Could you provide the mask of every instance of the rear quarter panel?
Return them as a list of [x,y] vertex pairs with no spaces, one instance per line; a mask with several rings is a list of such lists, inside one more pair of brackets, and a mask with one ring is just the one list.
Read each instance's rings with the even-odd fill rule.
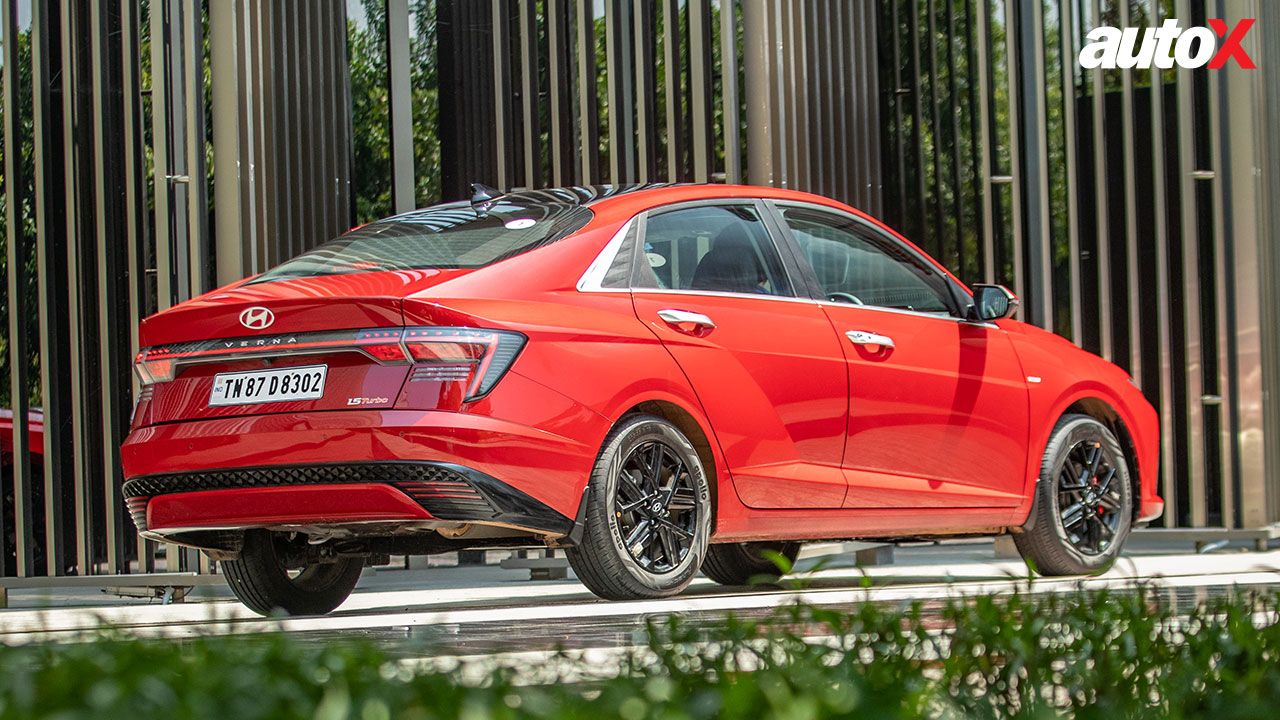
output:
[[579,466],[577,496],[581,496],[600,447],[614,424],[629,410],[651,400],[678,405],[697,422],[712,451],[717,489],[723,511],[726,501],[737,504],[718,442],[686,377],[651,330],[636,318],[629,291],[579,292],[576,287],[579,277],[631,214],[626,212],[601,215],[581,233],[518,257],[518,262],[503,262],[405,299],[404,312],[406,324],[457,324],[519,331],[529,340],[509,372],[564,396],[592,412],[548,417],[539,408],[523,407],[504,379],[489,396],[467,410],[517,422],[538,416],[541,428],[595,451],[569,461]]

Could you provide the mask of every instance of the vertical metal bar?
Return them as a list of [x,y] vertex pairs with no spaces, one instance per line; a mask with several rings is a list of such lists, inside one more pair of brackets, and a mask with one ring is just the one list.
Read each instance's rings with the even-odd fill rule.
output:
[[[1236,432],[1234,407],[1236,402],[1235,374],[1231,372],[1234,360],[1232,340],[1236,337],[1234,322],[1234,288],[1236,273],[1230,262],[1230,254],[1233,244],[1227,231],[1225,214],[1225,185],[1229,182],[1231,169],[1223,161],[1229,152],[1230,136],[1224,133],[1225,125],[1223,115],[1229,106],[1223,76],[1232,73],[1234,68],[1225,73],[1213,72],[1207,74],[1208,83],[1210,158],[1214,175],[1211,184],[1213,226],[1215,307],[1216,315],[1217,388],[1220,399],[1218,437],[1206,439],[1219,444],[1219,478],[1207,478],[1207,482],[1221,482],[1222,522],[1226,527],[1236,527],[1237,508],[1235,460],[1237,449],[1235,443]],[[1223,1],[1216,0],[1213,15],[1221,18],[1227,16]]]
[[1069,290],[1073,341],[1078,345],[1082,343],[1083,330],[1082,293],[1080,262],[1078,173],[1076,151],[1076,90],[1074,80],[1077,64],[1072,32],[1076,0],[1059,0],[1059,7],[1063,116],[1067,209],[1070,286]]
[[[1256,436],[1261,445],[1263,471],[1254,480],[1261,512],[1266,522],[1280,521],[1280,489],[1265,479],[1275,477],[1280,468],[1280,332],[1280,286],[1274,282],[1260,282],[1264,278],[1280,278],[1280,144],[1273,134],[1259,133],[1260,149],[1256,156],[1263,170],[1259,190],[1262,199],[1253,207],[1260,211],[1258,240],[1260,285],[1257,332],[1254,336],[1262,369],[1260,374],[1261,392],[1252,397],[1267,397],[1254,412],[1257,425]],[[1273,128],[1280,123],[1280,73],[1265,71],[1250,74],[1260,99],[1255,128]],[[1262,67],[1280,67],[1280,38],[1274,32],[1261,36],[1255,35],[1249,42],[1261,58]],[[1264,26],[1280,25],[1280,9],[1273,3],[1259,3],[1245,10],[1252,10]],[[1239,329],[1243,334],[1251,329],[1242,325]]]
[[[67,277],[66,272],[66,179],[63,173],[64,147],[61,142],[62,106],[68,75],[62,71],[59,49],[61,30],[57,3],[50,0],[38,0],[33,3],[31,31],[33,106],[33,137],[35,184],[34,208],[37,234],[39,345],[41,364],[39,380],[45,418],[66,418],[70,413],[66,376],[68,357],[64,339],[68,334],[65,309]],[[74,549],[63,544],[64,526],[75,519],[65,516],[61,500],[72,488],[74,481],[65,452],[68,442],[63,423],[52,420],[43,426],[43,477],[31,479],[44,484],[46,571],[50,576],[66,571],[69,555]],[[0,519],[0,530],[7,520]]]
[[622,95],[620,87],[620,75],[623,70],[619,61],[616,45],[619,41],[620,31],[618,27],[618,0],[609,0],[605,3],[606,61],[606,96],[608,100],[608,112],[610,172],[611,183],[620,184],[623,170],[623,153],[621,143],[622,133],[620,125],[622,110],[617,101]]
[[881,109],[877,53],[876,30],[879,26],[878,6],[874,4],[862,5],[864,15],[861,62],[862,68],[862,97],[865,104],[863,138],[868,151],[865,156],[865,180],[867,211],[879,215],[883,215],[883,179],[881,155],[881,144],[878,140],[881,123],[880,114]]
[[33,573],[32,519],[30,503],[32,482],[30,459],[28,371],[29,340],[24,326],[31,310],[26,303],[26,264],[24,254],[27,243],[20,211],[23,204],[19,192],[25,185],[22,171],[19,109],[23,90],[19,83],[18,25],[15,5],[9,0],[0,3],[0,25],[7,41],[4,45],[3,84],[4,120],[7,257],[9,382],[12,408],[12,466],[15,501],[14,533],[18,576],[27,576]]
[[1013,108],[1022,107],[1020,140],[1014,142],[1015,147],[1021,146],[1019,151],[1022,183],[1015,183],[1015,188],[1024,187],[1025,226],[1029,232],[1023,235],[1018,245],[1025,246],[1028,255],[1027,276],[1023,282],[1026,294],[1030,296],[1030,321],[1048,329],[1054,328],[1052,295],[1051,240],[1048,205],[1047,139],[1045,133],[1046,103],[1044,91],[1044,62],[1042,6],[1039,1],[1022,5],[1026,13],[1012,16],[1024,55],[1019,55],[1021,90],[1025,101],[1011,104]]
[[187,192],[189,226],[191,298],[210,289],[206,264],[209,256],[208,245],[208,184],[204,103],[203,64],[204,35],[200,0],[191,0],[184,13],[184,40],[186,79],[184,84],[187,131],[187,166],[191,180]]
[[[1141,306],[1143,301],[1139,276],[1137,200],[1135,161],[1133,79],[1133,69],[1122,69],[1121,113],[1124,193],[1126,226],[1124,236],[1128,290],[1127,305],[1129,358],[1127,368],[1133,378],[1142,378]],[[1129,0],[1120,0],[1120,24],[1126,28],[1131,24]]]
[[537,48],[537,30],[534,9],[529,2],[521,2],[519,8],[522,105],[523,119],[522,126],[523,132],[524,166],[525,174],[523,183],[526,188],[535,188],[539,186],[541,174],[539,169],[540,157],[538,146],[540,139],[538,124],[538,88],[539,72]]
[[1013,125],[1010,129],[1010,175],[1015,179],[1011,185],[1012,199],[1012,225],[1010,232],[1012,238],[1015,292],[1025,295],[1027,288],[1023,256],[1025,235],[1023,231],[1023,187],[1030,173],[1024,172],[1021,144],[1018,140],[1017,109],[1021,106],[1019,93],[1020,64],[1017,52],[1017,40],[1019,28],[1019,20],[1013,6],[1014,0],[1005,0],[1006,34],[1006,54],[1008,65],[1008,85],[1009,107],[1007,115]]
[[772,95],[770,78],[770,59],[768,34],[768,6],[765,0],[742,0],[743,17],[745,90],[747,97],[747,118],[748,182],[757,185],[769,185],[773,183],[774,175],[772,150],[773,144]]
[[654,119],[652,110],[653,80],[652,57],[648,50],[651,40],[650,3],[645,0],[636,0],[632,7],[633,15],[632,56],[635,60],[636,70],[639,76],[635,84],[635,93],[628,99],[635,104],[637,155],[636,182],[647,183],[651,178],[652,154],[654,150],[651,133]]
[[163,310],[171,305],[175,294],[173,284],[174,278],[172,252],[173,227],[171,209],[172,184],[168,177],[171,173],[168,87],[169,83],[169,69],[167,55],[170,46],[167,17],[170,7],[170,0],[158,0],[150,6],[150,17],[152,144],[155,197],[154,202],[158,309]]
[[[1158,330],[1159,375],[1160,463],[1162,470],[1161,494],[1166,504],[1164,523],[1169,526],[1176,522],[1176,480],[1174,457],[1174,439],[1173,370],[1171,360],[1171,302],[1169,276],[1169,234],[1167,212],[1167,195],[1165,161],[1166,145],[1164,114],[1164,84],[1161,72],[1153,69],[1151,77],[1152,190],[1155,219],[1154,234],[1156,243],[1155,256],[1157,283],[1156,307]],[[1152,2],[1153,12],[1152,25],[1159,26],[1162,21],[1159,0]]]
[[834,90],[833,125],[831,130],[835,135],[833,144],[836,149],[836,161],[833,166],[832,188],[838,198],[846,202],[852,202],[850,195],[851,178],[847,161],[850,152],[849,133],[849,93],[846,88],[846,79],[849,69],[846,52],[846,37],[847,23],[845,19],[846,4],[841,2],[829,3],[830,10],[831,40],[830,54],[833,59],[831,67],[839,79],[833,82]]
[[786,35],[782,2],[773,2],[768,22],[768,40],[770,48],[773,135],[772,139],[774,179],[773,184],[780,187],[788,187],[790,170],[787,161],[791,150],[788,140],[788,109],[790,104],[789,89],[787,85],[787,72],[783,47]]
[[990,110],[992,102],[991,89],[988,85],[990,76],[989,55],[990,0],[977,0],[976,53],[978,99],[978,121],[982,141],[978,143],[979,155],[983,240],[982,256],[983,276],[987,283],[995,282],[997,277],[995,264],[994,207],[997,195],[992,186],[992,169],[993,159],[991,149],[994,137]]
[[[104,122],[110,111],[106,105],[106,76],[108,63],[103,0],[89,0],[89,27],[90,49],[94,70],[90,80],[92,117],[96,119],[90,132],[93,163],[92,167],[96,249],[97,297],[93,299],[97,310],[97,344],[99,375],[95,380],[104,390],[113,386],[107,370],[111,362],[110,344],[104,341],[113,328],[109,309],[113,300],[108,291],[111,281],[108,271],[108,234],[110,230],[108,173],[105,142]],[[103,467],[102,473],[106,538],[106,565],[108,574],[120,572],[123,553],[119,541],[118,513],[113,512],[116,486],[110,428],[115,393],[103,390],[100,394],[100,410],[103,455],[99,459]]]
[[799,111],[805,100],[801,87],[797,82],[799,42],[798,37],[798,21],[795,2],[785,0],[780,3],[779,12],[781,19],[779,46],[784,48],[780,55],[782,61],[780,69],[781,85],[785,91],[785,99],[780,102],[784,112],[787,155],[784,159],[786,170],[785,186],[795,188],[802,165],[802,156],[799,150]]
[[[75,118],[78,105],[75,89],[80,83],[80,52],[74,41],[79,24],[75,12],[64,5],[61,19],[62,41],[62,73],[64,78],[63,113],[64,181],[67,187],[65,208],[67,237],[65,252],[68,283],[66,297],[69,355],[69,380],[71,416],[71,475],[73,482],[77,563],[77,574],[86,575],[95,571],[90,499],[88,481],[91,460],[86,449],[87,439],[85,409],[85,379],[82,366],[83,354],[80,347],[83,299],[79,282],[70,280],[82,277],[78,249],[82,223],[91,221],[79,215],[84,206],[76,179],[78,175],[78,160],[76,148]],[[160,188],[156,187],[156,205],[158,211],[160,200]],[[158,169],[160,160],[158,155],[155,160]]]
[[[296,3],[294,20],[297,31],[294,56],[289,59],[299,80],[296,87],[307,88],[307,92],[299,95],[296,104],[298,123],[292,130],[296,137],[310,132],[312,123],[316,120],[313,104],[316,94],[313,84],[313,67],[312,58],[315,41],[310,30],[312,16],[316,9],[317,3]],[[313,197],[316,172],[313,150],[309,143],[293,143],[288,150],[295,157],[299,171],[292,177],[293,197]],[[301,253],[318,233],[317,218],[308,208],[296,203],[288,203],[291,213],[295,215],[300,230],[293,239],[292,254]],[[378,214],[386,213],[384,206],[379,208]]]
[[[1108,219],[1108,194],[1105,179],[1108,175],[1105,142],[1105,71],[1099,68],[1092,71],[1093,87],[1092,110],[1093,126],[1094,176],[1093,180],[1097,242],[1098,307],[1102,310],[1098,315],[1101,356],[1109,360],[1113,359],[1113,334],[1111,318],[1112,299],[1111,292],[1110,235]],[[1103,25],[1101,6],[1101,0],[1092,0],[1092,28]]]
[[118,572],[129,571],[126,548],[137,542],[130,531],[120,490],[123,480],[118,452],[127,433],[128,395],[119,391],[131,385],[130,296],[128,256],[129,220],[120,190],[125,184],[125,149],[120,140],[123,134],[123,74],[120,16],[111,10],[116,0],[91,0],[92,53],[96,61],[93,82],[94,129],[93,134],[97,231],[96,235],[98,383],[100,387],[101,457],[108,568]]
[[566,72],[561,66],[561,49],[564,39],[561,35],[562,27],[561,16],[565,11],[561,4],[563,0],[547,0],[548,70],[553,86],[550,94],[550,125],[549,132],[551,148],[551,174],[552,186],[565,187],[567,174],[562,162],[562,150],[565,140],[562,136],[562,114],[569,110],[562,106],[562,95],[557,86],[564,84]]
[[680,85],[681,71],[679,40],[679,0],[663,0],[663,13],[664,92],[665,96],[667,153],[668,157],[668,181],[677,182],[682,178],[683,172],[682,165],[684,141],[680,128],[682,118]]
[[[493,94],[495,133],[495,148],[507,148],[508,132],[506,113],[509,94],[505,81],[509,77],[504,70],[508,62],[503,52],[507,41],[507,28],[503,20],[504,14],[501,0],[491,0],[492,36],[492,55],[494,82]],[[507,170],[508,162],[501,156],[497,158],[496,178],[497,187],[502,190],[507,190],[510,186]]]
[[[826,135],[826,116],[827,94],[824,90],[827,86],[827,65],[823,60],[822,44],[824,23],[820,22],[821,4],[817,2],[806,2],[802,4],[804,10],[806,31],[806,53],[809,69],[808,84],[804,87],[808,98],[809,172],[807,191],[821,192],[825,189],[827,176],[826,165],[828,158]],[[905,168],[905,162],[896,167]],[[899,198],[904,197],[906,193],[900,193]],[[896,35],[891,36],[896,40]]]
[[[295,227],[293,213],[283,199],[291,196],[291,178],[297,174],[293,166],[292,142],[281,142],[281,136],[297,127],[295,119],[296,93],[284,91],[273,96],[275,121],[271,135],[264,135],[263,141],[273,145],[271,156],[277,169],[272,178],[272,190],[277,202],[276,220],[270,250],[272,264],[294,254],[294,238],[301,234]],[[297,79],[290,76],[295,65],[287,59],[297,52],[294,48],[296,33],[292,23],[294,6],[276,2],[271,5],[278,43],[266,57],[263,70],[270,73],[276,86],[282,88],[298,87]],[[351,112],[349,108],[344,113],[349,124]],[[355,222],[355,210],[353,206],[351,220]]]
[[734,184],[742,182],[742,170],[739,150],[741,141],[739,123],[738,73],[736,31],[736,14],[735,10],[738,0],[721,0],[720,22],[722,108],[725,167],[726,183]]
[[579,0],[577,7],[577,49],[578,55],[577,72],[579,111],[579,125],[581,180],[583,184],[590,184],[597,181],[598,153],[598,124],[596,108],[594,30],[594,20],[591,0]]
[[911,13],[908,24],[911,42],[909,59],[912,102],[912,143],[914,148],[916,176],[915,189],[915,202],[908,212],[908,217],[912,217],[914,241],[924,243],[927,230],[921,216],[925,211],[925,203],[927,195],[925,172],[925,159],[922,128],[924,124],[922,84],[921,77],[921,56],[919,18],[915,2],[911,2]]
[[[139,347],[138,326],[145,312],[146,287],[145,282],[146,271],[143,250],[146,239],[142,113],[141,92],[139,8],[133,0],[119,0],[121,42],[123,155],[124,165],[125,259],[128,275],[127,294],[129,345],[131,356]],[[140,570],[146,572],[154,570],[154,559],[150,551],[151,543],[133,533]],[[131,397],[136,399],[139,387],[136,377],[129,373]],[[126,533],[130,533],[131,525],[125,522]]]
[[241,84],[242,73],[238,62],[238,38],[239,15],[245,6],[243,0],[234,0],[226,2],[215,2],[209,6],[212,101],[218,111],[213,118],[213,148],[218,181],[214,190],[216,212],[215,237],[216,274],[218,282],[225,283],[245,276],[245,253],[251,246],[243,224],[246,211],[242,206],[244,195],[242,186],[249,183],[250,164],[241,162],[242,154],[240,143],[241,115],[250,113],[251,95],[242,91]]
[[937,13],[935,0],[925,0],[927,19],[925,26],[929,40],[927,51],[928,62],[927,71],[929,79],[929,111],[930,135],[933,139],[933,146],[930,161],[933,171],[933,181],[929,201],[932,211],[933,226],[929,234],[933,242],[931,246],[935,254],[941,258],[946,258],[943,229],[945,225],[943,214],[942,199],[943,171],[942,167],[943,143],[938,91],[939,77],[936,17]]
[[[1256,333],[1251,326],[1240,324],[1239,333],[1251,333],[1261,367],[1256,382],[1262,390],[1250,397],[1266,399],[1254,406],[1250,421],[1255,423],[1251,437],[1256,440],[1261,473],[1251,477],[1251,489],[1258,501],[1256,511],[1268,523],[1280,521],[1280,489],[1267,479],[1274,478],[1280,469],[1280,286],[1273,279],[1280,276],[1280,144],[1273,134],[1258,132],[1259,148],[1255,156],[1262,171],[1257,191],[1261,199],[1253,207],[1258,214],[1257,255],[1258,300]],[[1255,116],[1255,129],[1273,128],[1280,124],[1280,72],[1248,73],[1259,99]],[[1280,35],[1254,35],[1247,43],[1264,68],[1280,68]],[[1280,6],[1259,2],[1236,11],[1251,11],[1264,27],[1280,25]],[[1245,267],[1246,256],[1237,255],[1238,267]]]
[[627,40],[632,36],[632,10],[630,0],[613,0],[607,5],[606,20],[606,77],[609,102],[609,137],[611,176],[613,184],[633,183],[636,176],[635,85],[636,62],[633,53],[633,43]]
[[946,42],[946,62],[948,69],[947,100],[947,111],[950,148],[948,152],[950,162],[952,206],[951,210],[955,230],[954,234],[955,254],[957,259],[956,272],[962,272],[965,265],[964,229],[960,161],[961,163],[959,115],[960,100],[958,96],[956,76],[959,70],[956,61],[956,42],[957,38],[956,19],[957,14],[953,0],[946,0],[945,11],[947,19]]
[[[1275,143],[1275,136],[1259,130],[1275,126],[1276,118],[1267,116],[1266,82],[1254,72],[1227,71],[1220,100],[1223,106],[1219,137],[1222,144],[1222,194],[1229,206],[1216,215],[1226,223],[1224,235],[1230,240],[1229,276],[1233,278],[1233,321],[1229,338],[1234,350],[1231,369],[1234,428],[1239,457],[1233,476],[1239,484],[1235,505],[1238,523],[1244,527],[1261,527],[1277,519],[1268,509],[1268,478],[1265,454],[1266,434],[1276,432],[1276,427],[1266,425],[1264,413],[1276,393],[1263,391],[1269,385],[1263,374],[1280,368],[1280,363],[1268,361],[1264,346],[1280,325],[1265,318],[1275,307],[1265,296],[1274,296],[1276,284],[1267,267],[1267,243],[1274,243],[1275,221],[1268,222],[1268,214],[1275,212],[1275,205],[1265,199],[1268,183],[1275,185],[1274,169],[1280,149]],[[1264,25],[1276,17],[1254,0],[1219,7],[1229,27],[1235,27],[1242,17],[1255,18]],[[1246,50],[1262,68],[1273,68],[1262,40],[1246,39]],[[1272,85],[1280,89],[1280,76],[1271,77]],[[1261,170],[1262,179],[1254,177],[1255,167]],[[1273,35],[1272,47],[1280,47]]]
[[[1204,450],[1202,397],[1203,393],[1203,371],[1199,303],[1200,291],[1196,198],[1193,175],[1195,168],[1192,70],[1178,68],[1177,73],[1177,102],[1179,121],[1180,192],[1182,211],[1183,318],[1186,348],[1185,376],[1187,405],[1187,479],[1190,484],[1189,517],[1192,526],[1202,526],[1206,520]],[[1179,18],[1191,18],[1189,0],[1177,0]]]
[[[390,129],[390,139],[393,181],[393,204],[395,213],[407,212],[416,206],[415,197],[414,146],[412,115],[412,88],[409,56],[410,52],[408,0],[386,0]],[[503,143],[505,139],[500,133],[498,142]]]
[[[188,126],[187,166],[191,180],[187,196],[189,225],[189,255],[192,297],[213,288],[209,271],[211,257],[208,227],[209,192],[210,177],[207,171],[208,134],[205,119],[204,84],[205,40],[203,3],[199,0],[192,0],[184,14],[184,36],[187,47],[186,62],[186,118]],[[123,502],[119,495],[119,488],[123,480],[119,475],[118,449],[124,434],[117,434],[118,413],[116,407],[109,407],[104,396],[103,421],[107,442],[103,450],[109,518],[108,527],[119,532],[123,521]],[[100,282],[100,293],[104,300],[108,298],[107,280],[116,275],[115,257],[108,259],[109,247],[108,232],[100,236],[99,254]],[[105,353],[106,341],[100,368],[104,387],[113,387],[116,383],[107,379],[117,377],[118,355]],[[117,320],[104,310],[99,330],[108,338],[119,330]],[[185,552],[189,563],[205,556],[188,547]]]
[[710,20],[709,0],[688,0],[690,76],[690,89],[693,153],[693,176],[695,182],[707,182],[710,177],[713,146],[711,120],[711,108],[712,96],[710,78],[711,73]]

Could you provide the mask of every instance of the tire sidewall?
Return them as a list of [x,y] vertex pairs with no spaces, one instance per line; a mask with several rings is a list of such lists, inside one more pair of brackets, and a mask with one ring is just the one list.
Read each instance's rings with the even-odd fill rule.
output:
[[[1127,460],[1116,438],[1106,426],[1094,419],[1085,417],[1075,419],[1065,424],[1055,433],[1042,467],[1040,501],[1046,512],[1041,519],[1056,537],[1064,554],[1085,573],[1100,572],[1110,567],[1118,556],[1132,527],[1133,515],[1133,488]],[[1103,443],[1117,475],[1114,481],[1120,483],[1122,509],[1114,538],[1105,551],[1097,555],[1089,555],[1081,552],[1072,545],[1061,522],[1061,510],[1059,506],[1058,478],[1072,448],[1079,442],[1096,439]]]
[[[633,582],[655,593],[677,591],[687,586],[699,569],[706,552],[710,532],[711,508],[710,491],[703,466],[693,446],[675,426],[660,418],[644,416],[628,421],[606,446],[598,472],[592,479],[593,488],[601,491],[599,509],[604,523],[608,545]],[[636,446],[649,441],[661,442],[678,454],[688,470],[694,487],[697,506],[697,521],[690,550],[678,566],[669,572],[656,574],[640,566],[625,546],[616,511],[618,480],[623,461]]]

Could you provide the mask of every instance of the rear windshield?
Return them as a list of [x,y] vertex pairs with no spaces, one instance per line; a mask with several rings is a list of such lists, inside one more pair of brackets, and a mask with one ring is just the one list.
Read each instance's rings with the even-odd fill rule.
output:
[[558,240],[585,226],[592,216],[591,211],[579,205],[569,204],[506,202],[500,199],[479,210],[464,202],[435,206],[364,225],[261,274],[254,282],[386,270],[483,267]]

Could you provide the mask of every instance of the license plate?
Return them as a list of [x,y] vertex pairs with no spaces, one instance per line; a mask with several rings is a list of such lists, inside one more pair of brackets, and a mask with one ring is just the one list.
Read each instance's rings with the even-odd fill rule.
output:
[[209,406],[239,405],[317,399],[322,398],[328,365],[312,365],[269,370],[223,373],[215,375]]

